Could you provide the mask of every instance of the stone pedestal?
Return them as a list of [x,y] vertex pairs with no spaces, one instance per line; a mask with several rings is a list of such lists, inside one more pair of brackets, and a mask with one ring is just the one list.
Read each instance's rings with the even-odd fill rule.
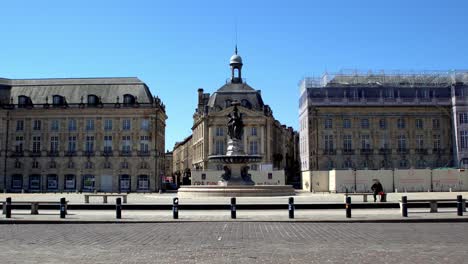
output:
[[241,141],[237,139],[229,139],[228,141],[228,145],[226,155],[227,156],[244,155],[244,153],[242,147]]
[[227,186],[246,185],[255,185],[255,183],[251,180],[251,176],[248,173],[248,168],[249,167],[244,164],[225,164],[230,170],[230,177],[226,179],[220,180],[218,183],[219,186]]

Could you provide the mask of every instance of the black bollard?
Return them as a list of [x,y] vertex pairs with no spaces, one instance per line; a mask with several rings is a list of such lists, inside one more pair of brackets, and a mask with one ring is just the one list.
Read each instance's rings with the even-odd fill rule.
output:
[[462,195],[457,195],[457,215],[459,216],[463,216],[463,212]]
[[65,218],[66,214],[66,200],[65,198],[61,198],[60,201],[60,218]]
[[119,197],[120,198],[116,198],[116,219],[121,219],[121,213],[122,207],[121,198]]
[[295,211],[294,203],[294,199],[295,198],[291,197],[290,196],[288,204],[289,218],[292,219],[294,218],[294,209]]
[[347,197],[346,198],[346,207],[345,205],[346,211],[346,218],[351,218],[351,197],[349,196]]
[[402,217],[408,217],[408,211],[407,196],[402,196],[401,201],[401,207]]
[[7,197],[6,200],[6,211],[5,215],[6,213],[6,218],[11,218],[11,206],[12,200],[11,202],[11,197]]
[[232,197],[234,198],[231,198],[231,217],[232,219],[236,219],[236,198]]
[[179,201],[177,197],[175,198],[173,198],[173,219],[178,219],[178,205]]

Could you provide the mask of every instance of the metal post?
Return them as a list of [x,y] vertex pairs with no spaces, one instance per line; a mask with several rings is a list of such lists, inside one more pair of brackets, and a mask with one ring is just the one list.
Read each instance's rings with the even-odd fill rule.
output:
[[121,219],[121,213],[122,207],[121,198],[119,197],[120,198],[116,198],[116,219]]
[[231,198],[231,217],[232,219],[236,219],[236,198],[232,197],[234,198]]
[[178,205],[179,201],[177,197],[175,198],[173,198],[173,219],[178,219]]
[[66,200],[65,198],[61,198],[60,201],[60,218],[65,218],[66,214]]
[[401,209],[402,217],[408,217],[408,211],[407,196],[402,196],[401,201]]
[[463,204],[462,195],[457,195],[457,215],[459,216],[463,216],[463,207],[462,202]]
[[11,197],[7,197],[6,200],[6,211],[5,215],[6,213],[6,218],[11,218]]
[[351,218],[351,197],[349,196],[347,197],[346,198],[346,207],[345,205],[346,211],[346,218]]
[[291,197],[289,199],[288,212],[289,210],[289,218],[292,219],[294,218],[294,212],[295,208],[294,203],[294,199],[295,198]]

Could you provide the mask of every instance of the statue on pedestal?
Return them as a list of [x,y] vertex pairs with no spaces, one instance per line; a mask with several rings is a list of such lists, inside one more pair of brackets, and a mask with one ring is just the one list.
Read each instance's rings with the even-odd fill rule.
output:
[[228,136],[233,140],[241,140],[243,133],[243,129],[244,125],[242,120],[242,116],[239,112],[237,106],[240,103],[236,102],[231,103],[234,107],[233,111],[227,115],[229,119],[227,124],[228,130]]

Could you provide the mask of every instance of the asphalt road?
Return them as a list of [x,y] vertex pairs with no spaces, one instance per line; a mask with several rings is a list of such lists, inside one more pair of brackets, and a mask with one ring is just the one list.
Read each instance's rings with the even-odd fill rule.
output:
[[367,223],[345,223],[341,224],[321,223],[273,223],[251,222],[199,222],[193,223],[116,224],[112,224],[0,225],[0,263],[183,263],[374,263],[468,263],[468,223],[393,223],[389,224]]

